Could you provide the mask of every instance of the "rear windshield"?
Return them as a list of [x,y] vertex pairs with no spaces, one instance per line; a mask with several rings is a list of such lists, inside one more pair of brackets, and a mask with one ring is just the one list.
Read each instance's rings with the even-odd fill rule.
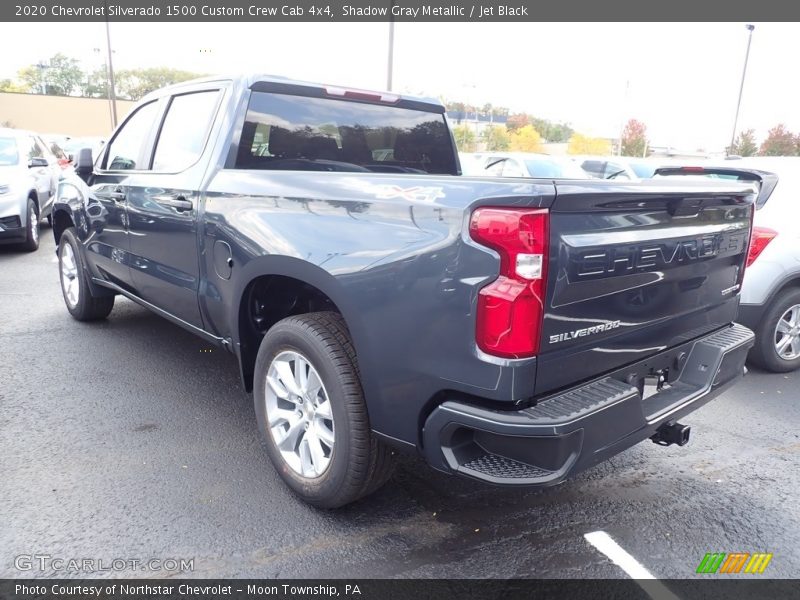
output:
[[456,174],[455,153],[443,114],[383,105],[377,105],[336,99],[253,92],[251,98],[241,136],[235,167],[245,169],[264,169],[401,173]]
[[0,137],[0,165],[5,166],[15,165],[18,164],[18,152],[16,140],[14,138],[6,137]]

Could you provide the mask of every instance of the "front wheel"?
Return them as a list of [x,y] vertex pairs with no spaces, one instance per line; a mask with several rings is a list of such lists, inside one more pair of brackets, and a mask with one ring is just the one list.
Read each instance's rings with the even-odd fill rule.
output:
[[255,365],[254,398],[256,416],[266,450],[279,475],[293,491],[310,504],[324,508],[340,507],[376,490],[390,478],[394,461],[391,450],[379,441],[371,432],[354,349],[342,316],[332,312],[318,312],[285,318],[269,329],[261,343]]
[[800,289],[795,288],[784,291],[775,299],[766,312],[756,332],[756,342],[751,354],[753,361],[759,366],[773,372],[788,372],[800,368]]
[[38,212],[34,201],[30,198],[27,199],[27,220],[26,239],[22,246],[24,250],[31,252],[36,251],[39,246],[39,238],[40,228]]
[[67,309],[76,320],[83,321],[89,321],[102,319],[108,316],[114,305],[114,296],[93,296],[82,263],[77,240],[73,228],[68,228],[62,234],[59,242],[58,253],[58,259],[62,292]]

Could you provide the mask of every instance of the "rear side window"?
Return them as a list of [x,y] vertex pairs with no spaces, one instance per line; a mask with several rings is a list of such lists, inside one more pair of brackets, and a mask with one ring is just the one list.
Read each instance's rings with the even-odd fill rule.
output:
[[216,110],[219,94],[219,90],[212,90],[178,95],[173,98],[163,123],[157,144],[153,162],[153,170],[175,172],[183,170],[195,163],[201,156]]
[[31,137],[28,140],[29,147],[28,152],[28,159],[37,158],[44,158],[44,153],[42,148],[37,142],[35,138]]
[[2,137],[0,140],[0,166],[9,166],[18,164],[19,158],[17,143],[15,139],[10,137]]
[[242,131],[235,167],[245,169],[264,169],[403,173],[456,174],[455,152],[443,114],[385,105],[378,105],[333,99],[253,92]]
[[144,144],[149,137],[157,112],[157,102],[153,101],[139,108],[124,124],[110,144],[107,155],[106,164],[106,169],[113,170],[124,170],[144,169],[148,167],[138,165]]

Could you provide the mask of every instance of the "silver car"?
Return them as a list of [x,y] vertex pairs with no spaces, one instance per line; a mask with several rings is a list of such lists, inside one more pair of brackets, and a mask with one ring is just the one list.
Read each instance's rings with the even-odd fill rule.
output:
[[659,169],[655,177],[681,175],[693,178],[706,178],[750,180],[760,186],[761,191],[754,219],[754,226],[742,288],[738,320],[756,332],[756,343],[749,355],[750,361],[771,372],[787,372],[800,368],[800,157],[756,157],[709,164]]
[[39,137],[31,133],[19,130],[0,128],[0,244],[17,243],[30,252],[36,250],[39,244],[39,224],[45,217],[49,219],[61,170],[56,159]]

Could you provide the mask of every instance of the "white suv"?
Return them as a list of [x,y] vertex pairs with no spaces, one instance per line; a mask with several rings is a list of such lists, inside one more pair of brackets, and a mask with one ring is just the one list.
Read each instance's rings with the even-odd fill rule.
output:
[[756,342],[749,356],[751,361],[762,368],[775,372],[786,372],[800,368],[800,157],[753,157],[726,161],[713,164],[703,163],[696,167],[663,168],[658,170],[656,176],[686,175],[728,179],[752,180],[759,183],[761,191],[754,219],[754,227],[741,295],[738,321],[756,332]]

